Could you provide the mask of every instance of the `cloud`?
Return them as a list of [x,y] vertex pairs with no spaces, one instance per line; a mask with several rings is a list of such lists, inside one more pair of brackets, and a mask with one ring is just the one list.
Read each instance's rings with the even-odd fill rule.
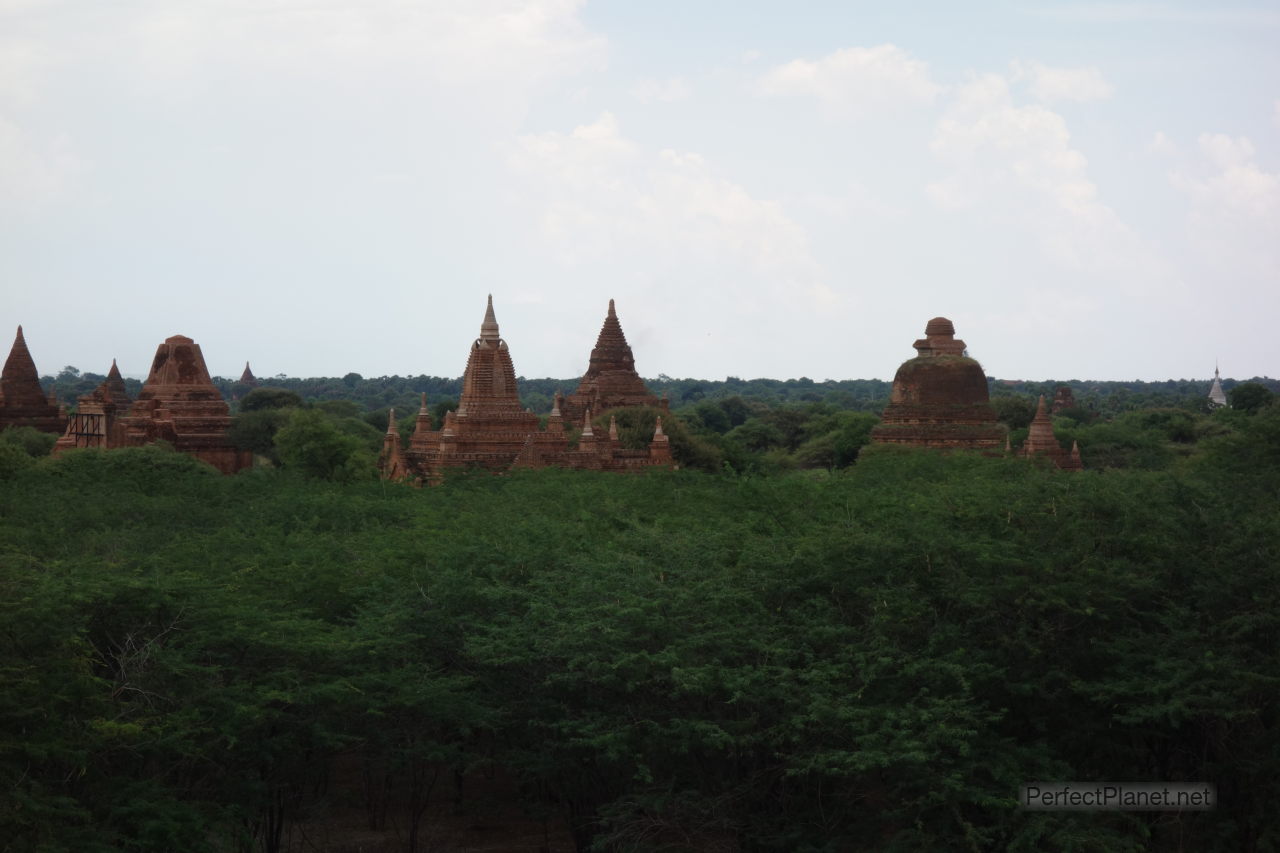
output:
[[1179,153],[1177,145],[1162,131],[1157,131],[1153,136],[1146,148],[1147,152],[1154,155],[1167,157],[1171,156],[1175,156]]
[[341,0],[193,0],[177,4],[161,0],[138,0],[100,16],[50,12],[15,13],[13,27],[30,42],[57,39],[64,62],[83,65],[86,60],[132,70],[134,83],[146,91],[187,91],[193,79],[233,77],[244,74],[331,82],[352,87],[374,76],[389,80],[388,71],[412,82],[446,88],[487,84],[522,93],[555,78],[604,65],[607,41],[587,30],[577,16],[584,0],[436,0],[427,4],[377,0],[356,4]]
[[1137,236],[1099,196],[1098,188],[1089,176],[1087,158],[1073,146],[1064,118],[1041,104],[1015,105],[1007,79],[996,74],[976,76],[959,88],[938,123],[931,146],[936,159],[950,171],[946,177],[925,187],[928,195],[941,209],[981,211],[1016,232],[1025,232],[1035,240],[1046,260],[1060,267],[1089,273],[1098,283],[1104,279],[1132,284],[1163,274],[1162,266]]
[[1188,198],[1187,226],[1192,243],[1212,267],[1255,276],[1266,286],[1272,286],[1280,267],[1280,173],[1266,171],[1257,164],[1255,148],[1250,138],[1204,133],[1197,138],[1198,157],[1184,164],[1170,174],[1170,184]]
[[624,137],[614,115],[608,113],[567,133],[552,132],[522,136],[510,152],[509,164],[522,185],[544,248],[566,267],[605,263],[655,270],[694,266],[723,275],[745,274],[756,289],[776,297],[794,297],[797,290],[816,299],[826,298],[820,267],[811,255],[806,232],[785,214],[778,202],[756,198],[744,187],[717,175],[715,169],[699,154],[647,149]]
[[685,80],[679,77],[675,77],[664,80],[649,78],[643,79],[634,85],[631,90],[632,95],[642,103],[661,102],[669,103],[688,99],[692,94],[692,89]]
[[942,90],[930,77],[928,66],[891,43],[869,48],[856,47],[842,49],[816,61],[798,59],[775,67],[758,79],[757,90],[761,95],[809,97],[815,98],[829,116],[859,118],[908,105],[930,103]]
[[1027,79],[1030,92],[1035,99],[1045,103],[1060,101],[1087,102],[1108,99],[1115,91],[1096,67],[1054,68],[1037,63],[1014,62],[1014,79]]
[[60,133],[46,139],[40,139],[25,131],[22,127],[0,115],[0,200],[0,217],[9,212],[38,210],[68,193],[78,176],[86,170],[87,165],[68,134]]

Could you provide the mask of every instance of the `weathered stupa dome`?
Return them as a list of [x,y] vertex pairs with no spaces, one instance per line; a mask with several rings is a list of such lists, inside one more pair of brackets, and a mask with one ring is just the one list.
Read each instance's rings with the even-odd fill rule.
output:
[[954,325],[948,318],[942,317],[935,317],[927,323],[925,332],[926,336],[945,336],[954,337],[955,333]]
[[935,317],[927,323],[924,337],[913,344],[919,355],[902,364],[895,375],[889,404],[882,415],[882,423],[871,432],[874,442],[934,447],[998,451],[1005,441],[1006,430],[997,420],[995,411],[990,404],[986,376],[980,364],[965,355],[965,342],[956,338],[953,323],[945,317]]

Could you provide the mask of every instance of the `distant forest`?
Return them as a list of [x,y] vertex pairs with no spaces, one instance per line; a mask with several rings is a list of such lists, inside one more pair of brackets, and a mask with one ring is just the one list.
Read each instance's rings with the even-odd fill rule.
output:
[[[653,393],[668,396],[672,410],[735,397],[769,406],[820,403],[842,410],[879,413],[887,403],[892,383],[884,380],[862,379],[815,381],[804,377],[783,380],[759,378],[746,380],[731,376],[722,381],[661,376],[644,380]],[[1061,385],[1070,387],[1079,406],[1105,417],[1150,407],[1173,407],[1204,412],[1210,380],[1120,381],[1057,380],[1033,381],[988,378],[992,396],[1052,396]],[[394,406],[401,413],[417,411],[420,393],[427,392],[429,404],[458,400],[462,379],[426,375],[365,377],[355,372],[341,377],[258,377],[258,386],[286,389],[311,402],[351,400],[370,412]],[[47,393],[52,388],[61,402],[72,408],[78,396],[90,393],[106,376],[67,366],[56,375],[40,378]],[[522,402],[538,414],[549,413],[556,390],[568,394],[576,388],[580,378],[559,379],[518,377]],[[231,378],[214,377],[213,382],[230,402],[242,398],[251,388]],[[1249,379],[1222,379],[1225,392],[1244,382],[1255,382],[1280,393],[1280,380],[1262,376]],[[132,395],[137,393],[143,384],[134,378],[124,380]]]

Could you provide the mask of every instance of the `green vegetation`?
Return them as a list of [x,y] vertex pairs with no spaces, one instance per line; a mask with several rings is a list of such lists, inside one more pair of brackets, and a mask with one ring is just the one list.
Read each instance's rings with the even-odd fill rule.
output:
[[[1280,776],[1280,583],[1280,406],[1205,415],[1167,409],[1060,427],[1119,467],[1068,475],[1022,461],[862,447],[855,464],[826,477],[659,472],[633,477],[550,471],[459,477],[439,488],[417,489],[340,474],[370,443],[346,432],[366,423],[347,410],[289,407],[248,414],[284,413],[271,443],[283,465],[228,477],[161,447],[38,458],[0,440],[0,836],[9,850],[280,851],[294,822],[339,808],[339,790],[360,798],[374,829],[403,813],[402,849],[426,849],[427,803],[450,796],[431,780],[455,770],[497,766],[514,775],[530,812],[567,821],[582,850],[1244,850],[1280,846],[1272,812]],[[837,469],[870,421],[835,407],[755,409],[744,399],[688,428],[757,454],[808,452]],[[1027,813],[1015,806],[1018,784],[1035,780],[1215,782],[1221,805],[1205,813]],[[329,784],[343,767],[367,781],[355,788]]]

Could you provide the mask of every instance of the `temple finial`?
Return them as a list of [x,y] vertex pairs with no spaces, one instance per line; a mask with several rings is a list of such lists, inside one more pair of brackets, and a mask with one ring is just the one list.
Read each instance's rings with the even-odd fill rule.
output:
[[581,435],[582,439],[594,438],[591,416],[591,411],[589,407],[586,410],[584,417],[584,426]]
[[660,415],[656,419],[654,438],[664,437],[665,435],[662,424],[662,419]]
[[421,392],[421,398],[419,414],[428,414],[427,405],[427,396],[425,392]]
[[618,429],[615,415],[611,415],[609,430],[609,437],[611,441],[618,441]]
[[489,294],[484,318],[481,328],[481,339],[487,341],[497,341],[499,338],[499,329],[494,310],[492,296],[493,295]]
[[393,406],[389,410],[389,417],[388,426],[386,434],[390,436],[396,434],[396,425],[395,410]]
[[616,316],[614,299],[610,298],[608,306],[608,316]]

